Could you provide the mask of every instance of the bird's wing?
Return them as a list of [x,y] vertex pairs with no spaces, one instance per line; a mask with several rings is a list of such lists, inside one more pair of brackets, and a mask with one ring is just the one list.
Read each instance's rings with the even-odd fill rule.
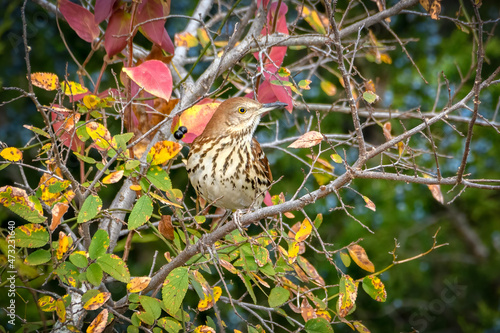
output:
[[258,160],[257,161],[260,165],[270,183],[271,184],[273,180],[272,175],[272,174],[268,160],[261,147],[257,140],[253,137],[252,144],[252,148],[254,155],[254,156],[258,156]]

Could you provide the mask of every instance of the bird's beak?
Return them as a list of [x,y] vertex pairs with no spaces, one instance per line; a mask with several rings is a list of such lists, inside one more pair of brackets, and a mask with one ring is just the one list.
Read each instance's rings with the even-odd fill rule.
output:
[[264,113],[270,111],[274,109],[287,107],[288,105],[287,103],[276,101],[278,102],[267,103],[262,105],[262,107],[259,111],[259,113]]

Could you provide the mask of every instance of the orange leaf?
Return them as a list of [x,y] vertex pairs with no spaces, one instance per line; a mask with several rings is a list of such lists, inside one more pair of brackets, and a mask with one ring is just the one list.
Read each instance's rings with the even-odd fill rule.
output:
[[99,333],[103,332],[107,324],[108,320],[108,311],[107,309],[103,309],[91,323],[87,329],[86,333]]
[[[432,195],[435,200],[442,204],[444,204],[444,199],[443,195],[441,191],[440,185],[433,184],[431,185],[427,185],[427,186],[431,192]],[[432,177],[426,174],[424,174],[423,177],[426,178],[431,178],[432,180]]]
[[435,20],[439,20],[438,14],[439,15],[441,11],[441,3],[440,5],[441,0],[420,0],[420,3],[424,8],[431,16],[431,18]]
[[57,89],[59,85],[59,81],[58,76],[52,73],[37,72],[31,74],[31,80],[32,84],[40,88],[50,91]]
[[146,91],[156,96],[164,99],[168,101],[170,99],[172,90],[172,78],[170,70],[166,64],[158,60],[149,60],[135,67],[124,67],[122,70],[136,83]]
[[120,170],[111,173],[105,177],[103,178],[102,182],[105,184],[109,184],[116,183],[123,177],[124,171],[125,170]]
[[306,298],[304,298],[300,306],[301,314],[303,318],[306,322],[311,319],[318,318],[314,309],[309,303]]
[[347,248],[351,257],[358,266],[363,269],[369,272],[373,273],[375,270],[375,268],[373,264],[369,259],[364,248],[357,244],[355,244],[348,247]]
[[145,289],[149,284],[151,279],[150,277],[136,277],[131,279],[130,283],[127,284],[127,290],[132,293],[136,293],[141,291]]
[[323,135],[320,133],[316,131],[309,131],[301,136],[295,141],[292,144],[287,147],[290,148],[307,148],[312,147],[320,143],[323,139]]

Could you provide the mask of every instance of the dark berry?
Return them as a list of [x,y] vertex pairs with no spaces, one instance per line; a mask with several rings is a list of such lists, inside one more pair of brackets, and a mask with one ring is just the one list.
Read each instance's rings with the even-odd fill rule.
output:
[[175,139],[179,140],[183,138],[184,135],[185,134],[178,130],[173,134]]
[[178,129],[178,131],[183,132],[181,133],[186,134],[188,131],[186,127],[184,126],[180,126]]

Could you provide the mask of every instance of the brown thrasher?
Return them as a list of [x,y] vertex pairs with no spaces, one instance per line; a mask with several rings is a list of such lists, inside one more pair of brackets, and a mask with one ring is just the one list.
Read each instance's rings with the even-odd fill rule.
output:
[[193,141],[188,155],[186,167],[191,183],[199,196],[218,207],[233,210],[258,207],[262,204],[265,192],[272,182],[272,176],[269,163],[258,142],[253,136],[262,114],[276,108],[286,106],[286,103],[278,102],[263,104],[245,97],[235,97],[221,103],[206,126],[202,134]]

